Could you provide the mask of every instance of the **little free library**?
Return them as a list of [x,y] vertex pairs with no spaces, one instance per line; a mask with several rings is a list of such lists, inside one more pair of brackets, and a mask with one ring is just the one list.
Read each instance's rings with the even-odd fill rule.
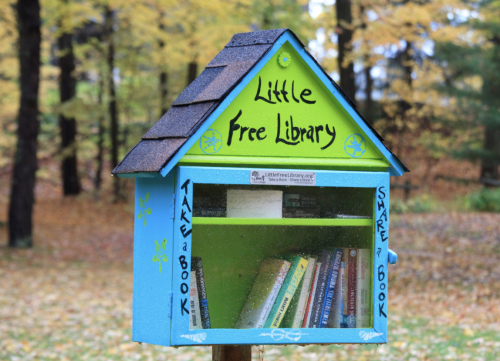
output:
[[390,176],[400,176],[409,170],[383,143],[383,139],[362,117],[353,103],[307,51],[295,34],[286,28],[237,34],[178,97],[163,117],[151,128],[113,171],[113,175],[135,178],[134,278],[133,283],[133,340],[166,346],[363,343],[386,343],[387,338],[388,263],[396,263],[397,255],[389,249],[389,218]]

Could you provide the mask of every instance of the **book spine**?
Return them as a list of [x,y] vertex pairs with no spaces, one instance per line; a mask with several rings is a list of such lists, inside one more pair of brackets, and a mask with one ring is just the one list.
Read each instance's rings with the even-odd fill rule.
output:
[[209,313],[208,303],[206,290],[203,270],[202,261],[201,257],[192,257],[192,263],[194,263],[196,272],[198,290],[199,300],[201,312],[201,318],[203,329],[207,329],[211,328]]
[[342,261],[340,266],[336,284],[333,298],[332,303],[332,309],[331,309],[327,327],[332,328],[340,328],[342,323],[343,315],[343,302],[344,284],[343,280],[344,276],[344,271],[345,263]]
[[196,276],[196,271],[194,271],[192,266],[190,286],[190,306],[189,329],[202,329],[200,305],[199,306],[198,292]]
[[356,302],[357,280],[357,249],[351,248],[348,251],[348,267],[347,274],[348,272],[347,280],[348,278],[347,291],[347,304],[345,305],[346,309],[346,318],[347,328],[356,328]]
[[332,263],[332,265],[329,277],[327,290],[324,299],[322,310],[319,327],[323,328],[327,328],[328,321],[332,306],[333,297],[337,282],[339,270],[341,262],[342,254],[342,249],[336,249]]
[[306,269],[308,262],[305,258],[297,257],[294,261],[285,281],[265,324],[265,328],[278,328],[289,306],[291,300]]
[[[290,262],[278,259],[267,259],[262,263],[258,274],[254,282],[246,300],[235,327],[245,329],[252,328],[256,328],[260,318],[266,318],[265,314],[269,312],[265,309],[267,303],[273,305],[272,300],[276,297],[271,294],[277,280],[280,276],[280,271],[285,271],[285,277],[290,267]],[[285,264],[285,270],[282,269]]]
[[290,264],[289,262],[284,262],[280,269],[279,273],[274,284],[270,294],[266,300],[264,308],[254,328],[262,328],[266,322],[280,290],[282,286],[286,276],[289,270]]
[[292,326],[294,328],[300,328],[304,318],[305,311],[306,305],[311,288],[312,281],[315,268],[316,262],[315,258],[309,258],[308,260],[309,262],[306,271],[304,275],[302,287],[298,302],[297,307]]
[[357,328],[367,328],[371,327],[370,312],[370,267],[371,263],[370,256],[370,249],[357,249],[357,284],[356,307],[356,324]]
[[327,287],[327,283],[331,267],[333,256],[333,252],[329,251],[324,251],[320,254],[320,258],[319,258],[324,266],[319,274],[317,287],[314,298],[311,319],[309,326],[309,328],[315,328],[319,327],[320,320],[323,303],[325,294]]
[[302,324],[302,328],[308,328],[309,323],[310,321],[311,311],[311,307],[314,297],[315,292],[317,287],[317,279],[319,275],[319,273],[321,269],[321,264],[319,261],[316,265],[309,295],[307,304],[305,309],[303,322]]

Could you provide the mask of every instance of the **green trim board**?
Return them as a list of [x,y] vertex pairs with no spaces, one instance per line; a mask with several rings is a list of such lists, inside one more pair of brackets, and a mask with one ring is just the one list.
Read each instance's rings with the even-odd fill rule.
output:
[[[386,168],[392,166],[351,117],[289,42],[287,40],[253,78],[250,82],[194,144],[180,161],[180,164],[234,164],[248,165],[252,164],[295,165],[309,165],[321,168],[329,168],[337,166],[349,167]],[[292,60],[290,66],[282,67],[276,59],[283,53],[288,53]]]
[[381,159],[348,159],[310,158],[294,157],[292,158],[283,156],[279,157],[262,157],[240,156],[220,156],[216,155],[208,157],[201,155],[186,155],[177,163],[180,165],[229,165],[254,166],[252,165],[276,167],[278,165],[282,167],[306,167],[318,169],[328,169],[339,168],[352,170],[352,169],[372,171],[381,171],[385,172],[387,168],[387,162]]
[[237,218],[215,217],[193,217],[192,221],[193,225],[261,225],[284,226],[364,226],[373,227],[373,219],[347,219],[343,218],[325,219],[303,218]]

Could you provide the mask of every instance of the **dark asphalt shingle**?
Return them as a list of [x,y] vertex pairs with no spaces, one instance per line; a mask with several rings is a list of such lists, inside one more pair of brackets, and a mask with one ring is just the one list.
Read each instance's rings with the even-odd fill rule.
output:
[[200,103],[174,107],[171,107],[162,117],[143,137],[143,139],[158,139],[169,138],[188,137],[193,133],[193,129],[197,129],[200,122],[204,121],[214,107],[215,102],[206,102],[204,103]]
[[187,140],[187,138],[166,138],[168,139],[156,140],[141,140],[125,157],[112,172],[114,174],[121,174],[141,172],[159,172]]
[[271,48],[272,44],[264,44],[260,45],[257,45],[241,47],[228,47],[223,49],[206,67],[210,67],[225,66],[229,64],[234,63],[253,61],[257,61]]
[[194,102],[196,98],[205,88],[211,84],[224,69],[225,67],[220,67],[206,68],[179,96],[172,104],[172,106],[183,105],[190,104]]
[[235,34],[226,46],[227,47],[236,47],[253,45],[260,44],[272,44],[288,29],[284,28],[280,29],[265,30],[245,33],[241,33]]

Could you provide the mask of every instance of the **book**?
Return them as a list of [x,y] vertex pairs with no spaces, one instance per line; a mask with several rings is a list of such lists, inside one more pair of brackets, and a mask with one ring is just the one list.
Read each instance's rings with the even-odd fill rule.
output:
[[282,265],[280,272],[276,280],[270,295],[266,301],[264,308],[264,312],[256,324],[256,328],[263,328],[265,323],[267,320],[276,299],[285,279],[290,267],[290,263],[288,262]]
[[293,297],[282,321],[281,326],[283,328],[300,328],[303,320],[305,307],[307,302],[314,270],[316,262],[316,258],[312,257],[304,256],[308,260],[308,264],[305,272]]
[[318,258],[318,262],[322,262],[322,266],[320,274],[319,274],[314,298],[312,302],[312,306],[311,317],[308,327],[311,328],[315,328],[319,327],[321,312],[322,311],[324,298],[327,287],[327,283],[329,275],[333,257],[333,251],[325,250],[319,254]]
[[290,267],[290,262],[279,259],[266,259],[262,264],[244,305],[241,312],[235,327],[242,329],[262,327],[267,318]]
[[371,327],[370,310],[370,267],[371,263],[370,256],[370,249],[357,249],[357,280],[356,303],[356,328],[367,328]]
[[299,256],[295,256],[290,259],[291,266],[275,301],[270,313],[264,326],[266,328],[277,328],[279,327],[293,297],[308,265],[308,260]]
[[308,296],[308,299],[304,313],[303,323],[302,324],[302,328],[308,328],[309,326],[311,314],[311,307],[316,289],[317,284],[317,280],[322,266],[320,262],[317,262],[311,284],[311,287],[310,292]]
[[[340,267],[337,279],[337,283],[336,285],[332,302],[332,307],[328,321],[327,326],[329,328],[340,328],[343,321],[343,305],[344,283],[344,270],[345,264],[342,260]],[[341,258],[344,259],[344,257]]]
[[198,294],[199,301],[201,314],[201,323],[203,329],[207,329],[211,328],[209,312],[207,295],[206,291],[204,273],[203,271],[202,260],[200,257],[192,257],[191,260],[192,269],[196,272],[196,278]]
[[189,329],[202,329],[201,314],[199,300],[197,283],[196,276],[196,270],[195,272],[192,263],[191,269],[190,292],[190,306],[189,325]]
[[347,280],[345,287],[344,300],[344,323],[346,328],[356,328],[356,302],[357,280],[357,249],[349,248],[344,251],[347,252],[347,262],[345,266],[344,273],[344,280]]
[[341,248],[337,248],[334,254],[327,284],[328,285],[325,293],[323,305],[320,318],[320,322],[319,327],[326,328],[331,310],[332,306],[333,297],[337,282],[343,251]]

